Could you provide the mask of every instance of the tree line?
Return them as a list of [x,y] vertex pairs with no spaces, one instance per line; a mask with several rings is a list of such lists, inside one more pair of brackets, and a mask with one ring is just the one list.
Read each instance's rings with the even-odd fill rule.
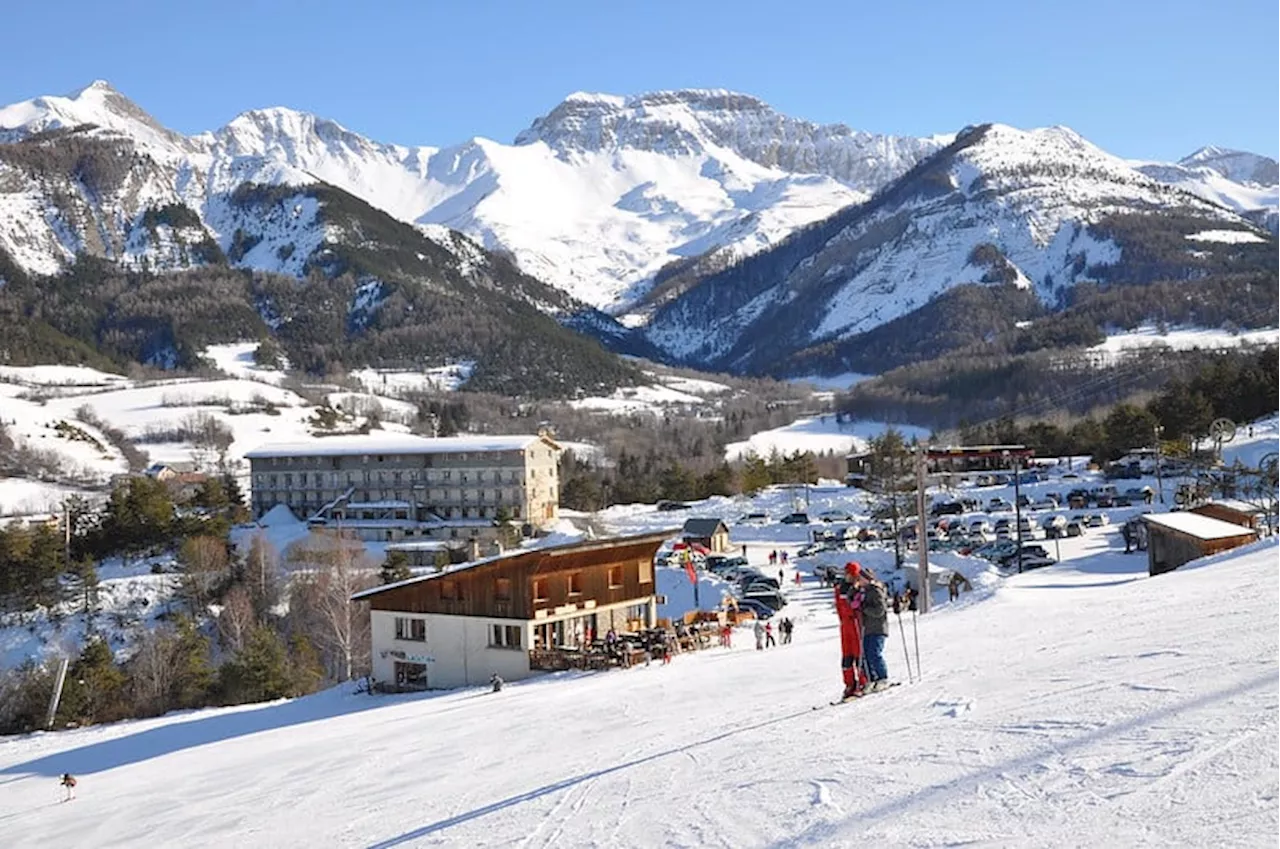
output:
[[[76,499],[66,506],[63,528],[48,524],[0,530],[0,594],[6,622],[37,625],[42,619],[59,630],[77,617],[91,636],[72,661],[54,726],[58,728],[160,714],[175,709],[248,702],[307,694],[322,686],[366,674],[369,668],[368,614],[349,601],[351,594],[377,581],[378,573],[359,541],[318,533],[293,548],[284,562],[265,537],[255,535],[242,552],[231,546],[230,525],[248,518],[234,481],[210,480],[189,500],[177,505],[163,483],[137,477],[116,490],[99,511]],[[0,674],[0,735],[42,728],[54,684],[56,663],[34,659]],[[95,565],[110,557],[152,557],[151,572],[164,576],[162,589],[138,611],[100,612]],[[129,652],[115,651],[106,634],[112,626],[133,631],[138,638]],[[404,563],[391,563],[384,579],[403,579]]]

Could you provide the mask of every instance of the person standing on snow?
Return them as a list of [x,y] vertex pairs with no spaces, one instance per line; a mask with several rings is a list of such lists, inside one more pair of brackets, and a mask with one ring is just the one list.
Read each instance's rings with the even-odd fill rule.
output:
[[763,650],[764,646],[765,626],[762,620],[757,619],[753,627],[753,633],[755,638],[757,650]]
[[772,622],[766,622],[765,627],[765,643],[766,647],[776,647],[776,642],[773,633]]
[[877,580],[875,575],[870,569],[860,569],[854,580],[854,591],[850,600],[852,605],[861,615],[863,650],[867,671],[872,691],[888,686],[888,670],[882,651],[888,634],[888,597],[884,585]]
[[842,677],[845,687],[843,697],[847,699],[860,695],[865,682],[862,672],[863,640],[861,613],[852,605],[851,597],[856,592],[854,582],[860,576],[861,568],[859,564],[851,561],[845,565],[843,578],[835,583],[835,603],[840,626],[841,658]]

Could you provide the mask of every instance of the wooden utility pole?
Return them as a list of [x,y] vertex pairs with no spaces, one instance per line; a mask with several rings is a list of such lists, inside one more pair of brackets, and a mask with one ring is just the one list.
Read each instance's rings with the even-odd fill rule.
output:
[[1154,428],[1155,468],[1158,486],[1159,500],[1162,505],[1165,503],[1162,475],[1161,450],[1161,445],[1162,427],[1157,424]]
[[919,586],[918,610],[920,614],[928,613],[931,606],[929,582],[928,547],[926,520],[925,482],[926,478],[926,449],[921,444],[917,449],[917,531]]

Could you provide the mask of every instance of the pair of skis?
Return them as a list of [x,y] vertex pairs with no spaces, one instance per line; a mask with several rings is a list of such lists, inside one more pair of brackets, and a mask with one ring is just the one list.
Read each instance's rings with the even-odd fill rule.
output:
[[[865,690],[857,694],[839,699],[828,703],[829,706],[835,706],[861,700],[866,697],[900,686],[904,682],[896,681],[874,690]],[[820,709],[821,706],[815,706],[814,710]]]

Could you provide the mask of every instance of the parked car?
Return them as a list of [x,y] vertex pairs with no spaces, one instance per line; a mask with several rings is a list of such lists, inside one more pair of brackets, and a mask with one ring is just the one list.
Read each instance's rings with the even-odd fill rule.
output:
[[1065,517],[1061,515],[1052,515],[1044,518],[1041,523],[1041,527],[1045,532],[1046,538],[1052,539],[1065,535],[1065,530],[1067,525],[1067,521]]
[[[1023,571],[1046,567],[1055,564],[1057,561],[1047,555],[1045,556],[1024,556],[1021,565]],[[1018,564],[1016,561],[1010,564],[1014,569],[1018,568]]]
[[1112,493],[1100,492],[1095,499],[1096,506],[1100,508],[1110,508],[1114,506],[1115,497]]
[[740,556],[712,555],[707,558],[707,570],[719,575],[722,575],[730,569],[735,567],[740,569],[748,567],[748,561],[744,558]]
[[836,522],[849,522],[854,519],[848,512],[837,510],[828,510],[818,514],[817,518],[823,522],[827,523]]
[[748,610],[755,614],[758,619],[765,620],[770,619],[774,613],[775,609],[761,601],[747,598],[737,598],[736,602],[740,610]]
[[1103,513],[1093,513],[1088,515],[1087,520],[1088,527],[1101,527],[1110,523],[1109,516]]
[[810,520],[806,512],[793,512],[783,517],[779,521],[784,524],[809,524]]
[[770,590],[777,591],[780,587],[778,578],[764,575],[757,572],[744,575],[739,580],[740,585],[745,589],[757,585],[764,585]]
[[745,593],[740,597],[739,601],[754,601],[767,606],[774,611],[779,610],[787,604],[786,598],[780,593],[776,591],[770,592],[753,591],[755,592]]
[[754,512],[744,514],[737,519],[735,524],[763,525],[769,523],[769,517],[766,513]]
[[980,533],[987,534],[991,533],[993,529],[991,523],[984,519],[979,519],[971,522],[969,526],[970,533]]
[[1046,511],[1057,510],[1059,507],[1059,502],[1055,499],[1046,497],[1039,500],[1033,501],[1029,508],[1034,511]]
[[1078,521],[1072,520],[1067,522],[1064,530],[1067,537],[1078,537],[1083,535],[1085,525]]
[[964,511],[964,506],[958,501],[934,503],[930,510],[930,515],[935,517],[946,515],[961,515]]
[[872,527],[864,527],[857,530],[856,539],[861,542],[867,542],[877,540],[881,537],[876,528]]
[[663,500],[659,500],[656,505],[656,509],[661,512],[669,512],[690,509],[690,505],[679,501]]
[[994,497],[988,501],[987,512],[997,512],[1010,511],[1014,509],[1014,505],[1002,497]]

